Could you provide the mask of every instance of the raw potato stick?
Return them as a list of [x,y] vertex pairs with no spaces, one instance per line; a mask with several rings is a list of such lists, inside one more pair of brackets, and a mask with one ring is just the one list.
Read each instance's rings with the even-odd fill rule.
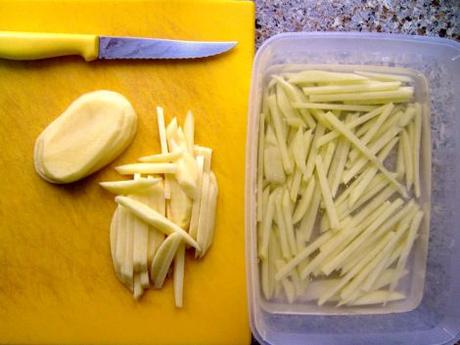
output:
[[123,194],[125,195],[135,193],[143,192],[148,190],[154,185],[158,183],[163,179],[160,178],[140,178],[135,180],[115,181],[111,181],[99,182],[99,185],[105,189],[115,194]]
[[128,164],[116,167],[115,169],[119,174],[126,175],[132,175],[136,173],[145,174],[175,174],[177,170],[177,166],[176,163],[134,163],[132,164]]
[[[303,144],[304,140],[304,134],[302,128],[299,128],[297,131],[293,140],[292,150],[293,152],[294,160],[299,170],[305,173],[306,167],[306,159],[308,151],[307,152],[308,148]],[[308,131],[311,133],[311,130]]]
[[337,161],[337,165],[335,169],[332,170],[332,177],[329,182],[331,186],[331,192],[334,198],[335,197],[342,179],[343,174],[348,154],[350,149],[351,143],[347,140],[341,137],[339,141],[340,150],[336,159],[335,157],[335,161]]
[[416,197],[419,198],[420,196],[420,149],[421,139],[422,121],[421,117],[422,117],[420,104],[415,105],[416,109],[414,123],[414,143],[412,144],[413,152],[414,176],[414,188]]
[[320,124],[318,124],[315,130],[315,132],[311,146],[309,154],[305,172],[303,177],[305,181],[309,181],[308,180],[313,174],[315,164],[315,160],[317,155],[317,148],[316,141],[324,134],[325,128]]
[[291,254],[288,242],[287,235],[286,227],[284,223],[284,218],[282,208],[281,201],[283,194],[282,190],[278,189],[276,192],[275,207],[275,219],[279,233],[280,243],[283,258],[290,259],[292,255]]
[[300,125],[304,124],[302,120],[299,118],[297,114],[296,115],[297,110],[292,108],[291,104],[290,104],[287,96],[282,88],[279,83],[277,83],[276,88],[275,94],[276,94],[277,103],[281,112],[284,116],[289,125],[290,120],[291,121],[300,120]]
[[127,218],[125,232],[126,230],[125,252],[125,256],[121,270],[122,276],[125,279],[126,283],[132,286],[133,284],[134,273],[133,260],[133,251],[134,229],[134,216],[130,213],[128,213]]
[[200,256],[201,254],[202,247],[205,243],[206,230],[207,226],[207,212],[209,204],[209,194],[210,176],[210,172],[205,172],[203,175],[202,187],[200,204],[200,208],[197,228],[196,239],[198,245],[200,250],[197,249],[195,253],[196,258]]
[[287,80],[291,83],[297,84],[322,83],[335,83],[342,84],[355,83],[360,81],[363,82],[368,80],[369,78],[358,75],[354,73],[344,73],[332,72],[316,70],[305,70],[291,75]]
[[275,191],[270,194],[268,199],[268,203],[267,208],[265,211],[265,216],[262,222],[262,238],[259,247],[259,257],[266,260],[268,251],[268,246],[270,239],[270,233],[272,230],[273,219],[275,212],[275,200],[277,196]]
[[[160,141],[161,153],[163,154],[167,154],[169,150],[168,149],[167,141],[166,136],[166,132],[164,116],[164,109],[161,107],[157,106],[156,110],[157,114],[158,134],[159,132]],[[170,197],[170,192],[169,185],[167,180],[165,180],[164,191],[164,195],[165,199],[169,199]]]
[[[265,131],[265,113],[261,113],[259,120],[259,130],[258,153],[257,188],[257,222],[262,222],[262,202],[263,182],[263,178],[264,174],[263,171],[264,159],[263,155],[264,155]],[[199,184],[200,186],[200,181]]]
[[140,274],[139,273],[135,273],[134,275],[133,282],[133,297],[137,300],[141,297],[143,293],[143,289],[140,278]]
[[149,229],[147,224],[139,219],[134,217],[133,222],[134,227],[133,242],[133,266],[135,272],[139,272],[147,270],[147,255],[148,233]]
[[159,248],[153,260],[150,273],[151,279],[153,283],[154,288],[160,288],[162,287],[170,266],[174,258],[178,248],[182,241],[181,235],[178,233],[171,233],[166,239]]
[[[298,232],[298,235],[301,237],[302,241],[306,242],[310,240],[313,230],[314,225],[316,221],[321,199],[321,193],[318,181],[315,181],[315,184],[312,198],[307,211],[302,219]],[[312,178],[313,179],[317,178],[314,175]]]
[[193,154],[194,141],[195,123],[194,117],[192,112],[193,111],[189,110],[186,115],[184,122],[184,133],[187,144],[188,152],[191,154]]
[[385,91],[398,89],[401,85],[401,82],[371,82],[367,83],[358,84],[342,85],[321,86],[307,87],[302,87],[303,92],[307,95],[313,95],[336,94],[342,93],[361,92]]
[[419,210],[416,214],[411,223],[408,235],[404,244],[403,250],[397,264],[396,268],[395,279],[391,282],[390,287],[390,292],[394,291],[394,287],[395,288],[401,274],[404,269],[409,255],[415,240],[417,232],[423,218],[423,211]]
[[293,223],[296,224],[303,218],[307,211],[309,206],[312,199],[313,193],[315,189],[315,178],[310,178],[310,179],[307,186],[302,194],[302,196],[294,212],[293,219]]
[[297,199],[299,192],[300,187],[302,180],[302,172],[298,169],[296,169],[294,174],[293,177],[291,187],[289,192],[291,200],[294,204],[297,200]]
[[[296,101],[300,102],[305,101],[305,98],[301,91],[294,86],[287,82],[282,78],[278,76],[272,77],[281,85],[288,96],[291,100],[291,102],[296,102]],[[315,128],[316,124],[308,110],[304,109],[300,109],[300,114],[301,112],[302,117],[309,128]]]
[[[294,284],[289,280],[287,279],[282,279],[281,282],[282,285],[287,298],[289,303],[291,303],[294,301],[296,293]],[[284,262],[283,260],[277,260],[275,264],[276,264],[276,268],[279,269],[283,266]]]
[[173,273],[174,285],[174,289],[175,305],[178,309],[183,307],[183,291],[184,275],[185,253],[185,244],[181,243],[177,249],[174,261],[174,269]]
[[316,171],[323,199],[332,229],[338,229],[340,225],[336,212],[336,209],[333,201],[332,196],[327,179],[326,172],[322,162],[321,157],[317,156],[315,161],[316,167]]
[[359,75],[366,77],[372,80],[383,81],[381,82],[393,81],[406,82],[411,82],[412,80],[410,77],[399,75],[383,73],[377,73],[361,71],[355,71],[356,74]]
[[336,104],[334,103],[322,103],[300,102],[296,102],[292,104],[295,108],[302,109],[311,109],[334,110],[354,111],[361,112],[369,112],[377,108],[375,106],[361,105]]
[[398,178],[403,179],[405,175],[404,155],[403,145],[401,141],[401,139],[400,138],[398,143],[397,162],[397,166],[396,170],[397,176]]
[[196,157],[196,162],[198,170],[198,177],[197,188],[198,192],[193,201],[192,207],[192,211],[190,219],[189,232],[192,237],[196,239],[196,235],[198,230],[198,225],[200,212],[201,200],[203,193],[203,180],[204,160],[203,156],[200,155]]
[[288,152],[286,144],[286,137],[283,132],[281,122],[282,121],[276,101],[276,97],[272,95],[273,96],[269,96],[268,101],[271,116],[274,126],[275,132],[278,142],[279,147],[281,154],[283,166],[287,174],[291,174],[293,169],[293,165],[291,160],[289,159]]
[[288,189],[284,189],[282,197],[282,209],[284,221],[285,228],[290,249],[291,255],[295,256],[297,249],[296,241],[294,231],[292,217],[292,209],[289,194],[287,190]]
[[211,171],[210,178],[209,192],[208,201],[208,224],[207,237],[204,248],[201,253],[201,258],[205,254],[211,245],[213,241],[215,229],[215,223],[217,206],[218,190],[217,180],[215,175],[213,171]]
[[409,136],[406,130],[403,130],[401,136],[401,142],[403,147],[402,147],[404,158],[404,164],[406,171],[406,188],[409,189],[411,188],[413,181],[413,175],[414,177],[413,168],[412,155],[411,144],[409,138]]
[[392,91],[377,91],[373,92],[351,93],[328,94],[314,95],[310,95],[310,102],[325,102],[348,101],[357,101],[380,100],[386,100],[390,101],[393,99],[405,99],[409,100],[413,95],[414,91],[412,87],[400,87],[399,89]]

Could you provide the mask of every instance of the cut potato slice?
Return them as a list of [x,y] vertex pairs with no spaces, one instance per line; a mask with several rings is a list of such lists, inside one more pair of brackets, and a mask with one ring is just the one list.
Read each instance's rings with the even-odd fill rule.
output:
[[126,232],[125,250],[124,254],[125,254],[121,268],[121,274],[126,283],[133,286],[134,272],[133,258],[134,232],[134,223],[135,219],[133,215],[128,212],[127,216],[125,232]]
[[113,181],[99,182],[100,185],[105,189],[115,194],[123,194],[123,195],[139,193],[140,192],[144,192],[151,188],[154,185],[158,183],[163,179],[159,178],[140,178],[135,180],[117,181]]
[[143,286],[142,288],[140,273],[136,273],[134,274],[133,287],[133,296],[137,301],[143,294]]
[[[287,82],[282,78],[278,76],[273,76],[274,80],[278,82],[284,90],[286,94],[289,98],[291,102],[300,102],[305,101],[305,97],[299,89]],[[299,109],[302,117],[307,126],[312,129],[316,127],[316,123],[313,119],[310,113],[305,109]]]
[[333,229],[338,229],[340,225],[337,215],[335,206],[333,201],[332,196],[327,179],[327,173],[324,167],[322,162],[321,157],[317,156],[315,161],[316,167],[316,171],[320,187],[321,192],[331,227]]
[[307,211],[312,199],[314,190],[315,190],[315,178],[311,178],[308,183],[307,187],[304,191],[300,200],[295,210],[292,220],[294,224],[296,224],[303,218]]
[[313,174],[315,163],[316,157],[318,153],[318,148],[316,143],[323,135],[325,131],[325,128],[320,124],[318,125],[317,125],[311,146],[310,153],[309,153],[307,162],[304,174],[304,181],[308,181],[308,179],[310,179]]
[[209,204],[209,197],[210,173],[206,171],[203,175],[202,187],[200,203],[200,208],[197,229],[196,237],[198,245],[201,250],[196,250],[195,257],[199,257],[201,253],[199,252],[201,251],[206,239],[207,225],[207,215]]
[[354,93],[363,92],[381,91],[396,90],[401,86],[401,82],[367,82],[369,83],[364,83],[345,85],[333,85],[323,86],[305,87],[301,88],[306,95],[317,95],[330,94],[349,93],[356,92]]
[[178,233],[171,233],[160,246],[152,262],[150,273],[150,277],[153,284],[154,288],[160,288],[162,287],[167,274],[179,246],[183,240],[183,236]]
[[205,158],[200,155],[196,157],[196,161],[198,172],[198,178],[197,187],[199,191],[196,195],[193,201],[190,221],[189,232],[192,237],[196,239],[198,228],[199,219],[201,203],[201,199],[203,195],[203,174]]
[[183,229],[188,229],[190,224],[190,220],[192,211],[192,201],[187,195],[179,184],[175,179],[171,178],[169,181],[170,195],[170,199],[168,203],[169,206],[168,211],[168,218],[176,224]]
[[211,245],[213,241],[215,229],[215,224],[217,207],[218,189],[217,178],[212,170],[210,174],[209,189],[208,202],[207,217],[208,221],[207,225],[208,227],[207,231],[207,235],[205,239],[205,244],[201,253],[201,257],[204,256]]
[[421,113],[421,108],[419,103],[415,105],[416,112],[414,122],[414,141],[412,145],[413,152],[413,156],[412,163],[413,161],[414,179],[414,189],[416,197],[420,197],[421,192],[420,187],[420,155],[421,133],[422,126]]
[[[262,112],[259,116],[259,136],[258,140],[257,173],[257,222],[262,222],[262,198],[263,188],[264,166],[264,157],[265,135],[265,119],[266,115]],[[201,191],[201,178],[202,170],[200,173],[200,169],[198,166],[198,190]]]
[[138,160],[141,162],[150,163],[168,163],[175,162],[182,157],[183,153],[184,153],[182,149],[180,149],[173,152],[167,153],[156,154],[147,156],[140,157]]
[[292,208],[289,193],[286,188],[282,192],[281,206],[282,210],[282,214],[284,221],[284,225],[290,250],[291,255],[293,256],[297,253],[297,248],[292,219]]
[[191,110],[189,110],[186,115],[184,122],[184,133],[187,144],[188,150],[189,153],[193,155],[194,139],[195,126],[195,122],[193,114]]
[[128,164],[116,167],[115,169],[119,174],[126,175],[132,175],[136,173],[145,174],[175,174],[177,171],[177,167],[176,163],[134,163],[132,164]]
[[184,276],[185,254],[185,243],[180,243],[175,256],[174,263],[174,289],[175,305],[178,309],[183,307],[183,294]]
[[276,191],[271,193],[270,194],[265,212],[262,224],[262,231],[261,242],[259,242],[259,257],[262,259],[266,259],[268,254],[268,249],[273,220],[275,212],[275,200],[277,196]]
[[[303,242],[309,241],[312,234],[313,228],[316,221],[320,204],[321,198],[321,194],[320,189],[319,182],[316,180],[312,199],[308,208],[308,210],[302,219],[298,233],[298,234]],[[317,177],[311,177],[316,178]]]
[[276,192],[275,203],[275,220],[277,225],[278,235],[280,239],[280,245],[283,258],[290,259],[292,255],[291,256],[290,248],[288,242],[287,235],[286,226],[284,222],[284,218],[282,209],[281,200],[283,195],[282,190],[278,189]]
[[310,97],[310,102],[326,102],[349,101],[357,101],[380,100],[390,102],[394,99],[409,100],[413,96],[414,92],[413,87],[400,87],[399,89],[392,91],[377,91],[373,92],[351,93],[324,94],[312,95]]
[[178,233],[188,244],[195,248],[199,250],[200,248],[198,244],[187,232],[153,209],[145,204],[129,197],[118,196],[114,199],[117,203],[127,208],[131,212],[135,215],[140,218],[144,221],[153,226],[167,235],[174,233]]
[[376,291],[370,292],[363,295],[352,302],[351,305],[354,306],[369,305],[382,303],[386,301],[396,301],[404,299],[406,297],[404,294],[397,292],[393,292],[389,293],[388,291],[382,290],[378,290]]
[[341,73],[324,71],[314,70],[305,70],[307,71],[298,72],[290,76],[288,80],[290,83],[297,84],[322,83],[331,83],[344,84],[360,82],[364,82],[368,80],[368,78],[363,76],[358,75],[354,73]]
[[113,266],[117,277],[121,280],[121,271],[120,273],[121,264],[117,259],[117,251],[116,253],[117,248],[117,244],[120,239],[118,237],[118,232],[120,228],[120,206],[118,206],[113,215],[110,228],[110,243],[111,253]]
[[374,110],[377,108],[376,106],[362,105],[336,104],[337,103],[321,103],[301,102],[297,102],[293,103],[294,108],[303,109],[311,109],[334,110],[352,111],[361,112],[369,112]]
[[264,150],[264,155],[263,153],[264,161],[264,175],[267,181],[274,184],[281,184],[285,182],[285,175],[282,160],[281,152],[278,147],[274,146],[266,146]]
[[410,77],[399,75],[383,73],[379,73],[360,71],[355,71],[356,74],[370,79],[385,82],[397,81],[402,82],[412,82],[412,80]]
[[147,224],[138,218],[134,216],[133,223],[134,228],[133,233],[133,268],[135,272],[139,272],[146,271],[148,262],[148,235],[149,229]]
[[[294,284],[289,280],[285,278],[281,280],[281,284],[285,293],[286,296],[289,303],[293,303],[295,299],[296,294],[296,290]],[[283,260],[277,260],[276,263],[276,268],[279,269],[283,266],[284,262]]]

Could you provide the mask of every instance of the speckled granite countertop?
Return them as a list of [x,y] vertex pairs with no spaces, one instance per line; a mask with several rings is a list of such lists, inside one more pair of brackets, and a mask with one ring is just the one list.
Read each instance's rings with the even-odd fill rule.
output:
[[[354,31],[396,33],[443,37],[460,41],[460,0],[330,0],[255,0],[257,10],[256,19],[256,45],[257,49],[269,37],[282,32],[311,31]],[[435,297],[442,295],[445,287],[449,286],[451,278],[444,265],[452,256],[452,252],[457,246],[453,242],[453,226],[449,222],[452,218],[452,205],[448,202],[453,199],[457,176],[452,164],[444,164],[455,159],[458,148],[456,141],[455,111],[451,107],[458,96],[454,86],[446,82],[448,73],[444,65],[422,59],[416,62],[427,78],[431,89],[432,178],[432,191],[430,249],[428,256],[428,269],[425,285],[432,293],[424,299],[430,300],[406,319],[395,318],[397,324],[401,320],[401,325],[408,320],[415,325],[419,323],[434,327],[438,321],[437,311],[446,310],[449,301]],[[312,327],[318,331],[322,321]],[[378,322],[389,322],[389,319],[381,318]],[[399,65],[405,66],[405,61],[398,61]],[[431,310],[425,304],[432,306]],[[254,339],[253,344],[258,344]]]
[[281,32],[306,31],[363,31],[412,34],[435,36],[450,38],[460,40],[460,1],[456,0],[349,0],[340,1],[322,0],[317,1],[307,0],[256,0],[256,42],[257,48],[267,38]]

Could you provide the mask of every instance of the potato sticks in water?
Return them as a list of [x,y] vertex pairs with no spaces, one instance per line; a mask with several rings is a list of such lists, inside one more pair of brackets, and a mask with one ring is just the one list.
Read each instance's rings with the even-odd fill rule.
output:
[[424,191],[420,177],[420,156],[423,131],[423,108],[413,100],[415,90],[411,78],[394,74],[361,72],[345,73],[313,70],[272,76],[265,90],[259,120],[257,190],[258,254],[263,295],[268,300],[291,303],[334,303],[341,308],[377,304],[385,305],[407,298],[402,291],[398,291],[400,279],[409,273],[408,258],[417,238],[424,213],[420,199]]

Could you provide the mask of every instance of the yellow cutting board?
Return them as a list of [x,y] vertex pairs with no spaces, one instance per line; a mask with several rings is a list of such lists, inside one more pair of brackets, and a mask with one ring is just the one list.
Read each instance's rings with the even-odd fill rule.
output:
[[[246,306],[243,199],[245,135],[248,91],[254,47],[254,3],[247,1],[10,1],[0,1],[0,30],[90,33],[204,40],[237,40],[239,45],[232,51],[218,57],[192,61],[107,61],[87,63],[77,56],[32,62],[0,61],[0,343],[107,344],[246,344],[251,341]],[[215,241],[207,256],[202,261],[195,261],[190,254],[186,260],[184,309],[175,309],[171,278],[161,290],[148,290],[138,303],[114,276],[109,249],[109,226],[115,206],[113,196],[101,189],[96,182],[119,178],[112,167],[134,161],[138,156],[160,152],[154,110],[156,105],[165,106],[167,119],[176,116],[182,121],[187,110],[192,109],[196,117],[196,142],[214,148],[213,167],[217,175],[220,190]],[[108,89],[120,92],[131,101],[139,116],[138,132],[132,145],[110,166],[80,182],[64,186],[52,185],[39,178],[33,169],[33,145],[38,134],[80,94],[97,89]]]

